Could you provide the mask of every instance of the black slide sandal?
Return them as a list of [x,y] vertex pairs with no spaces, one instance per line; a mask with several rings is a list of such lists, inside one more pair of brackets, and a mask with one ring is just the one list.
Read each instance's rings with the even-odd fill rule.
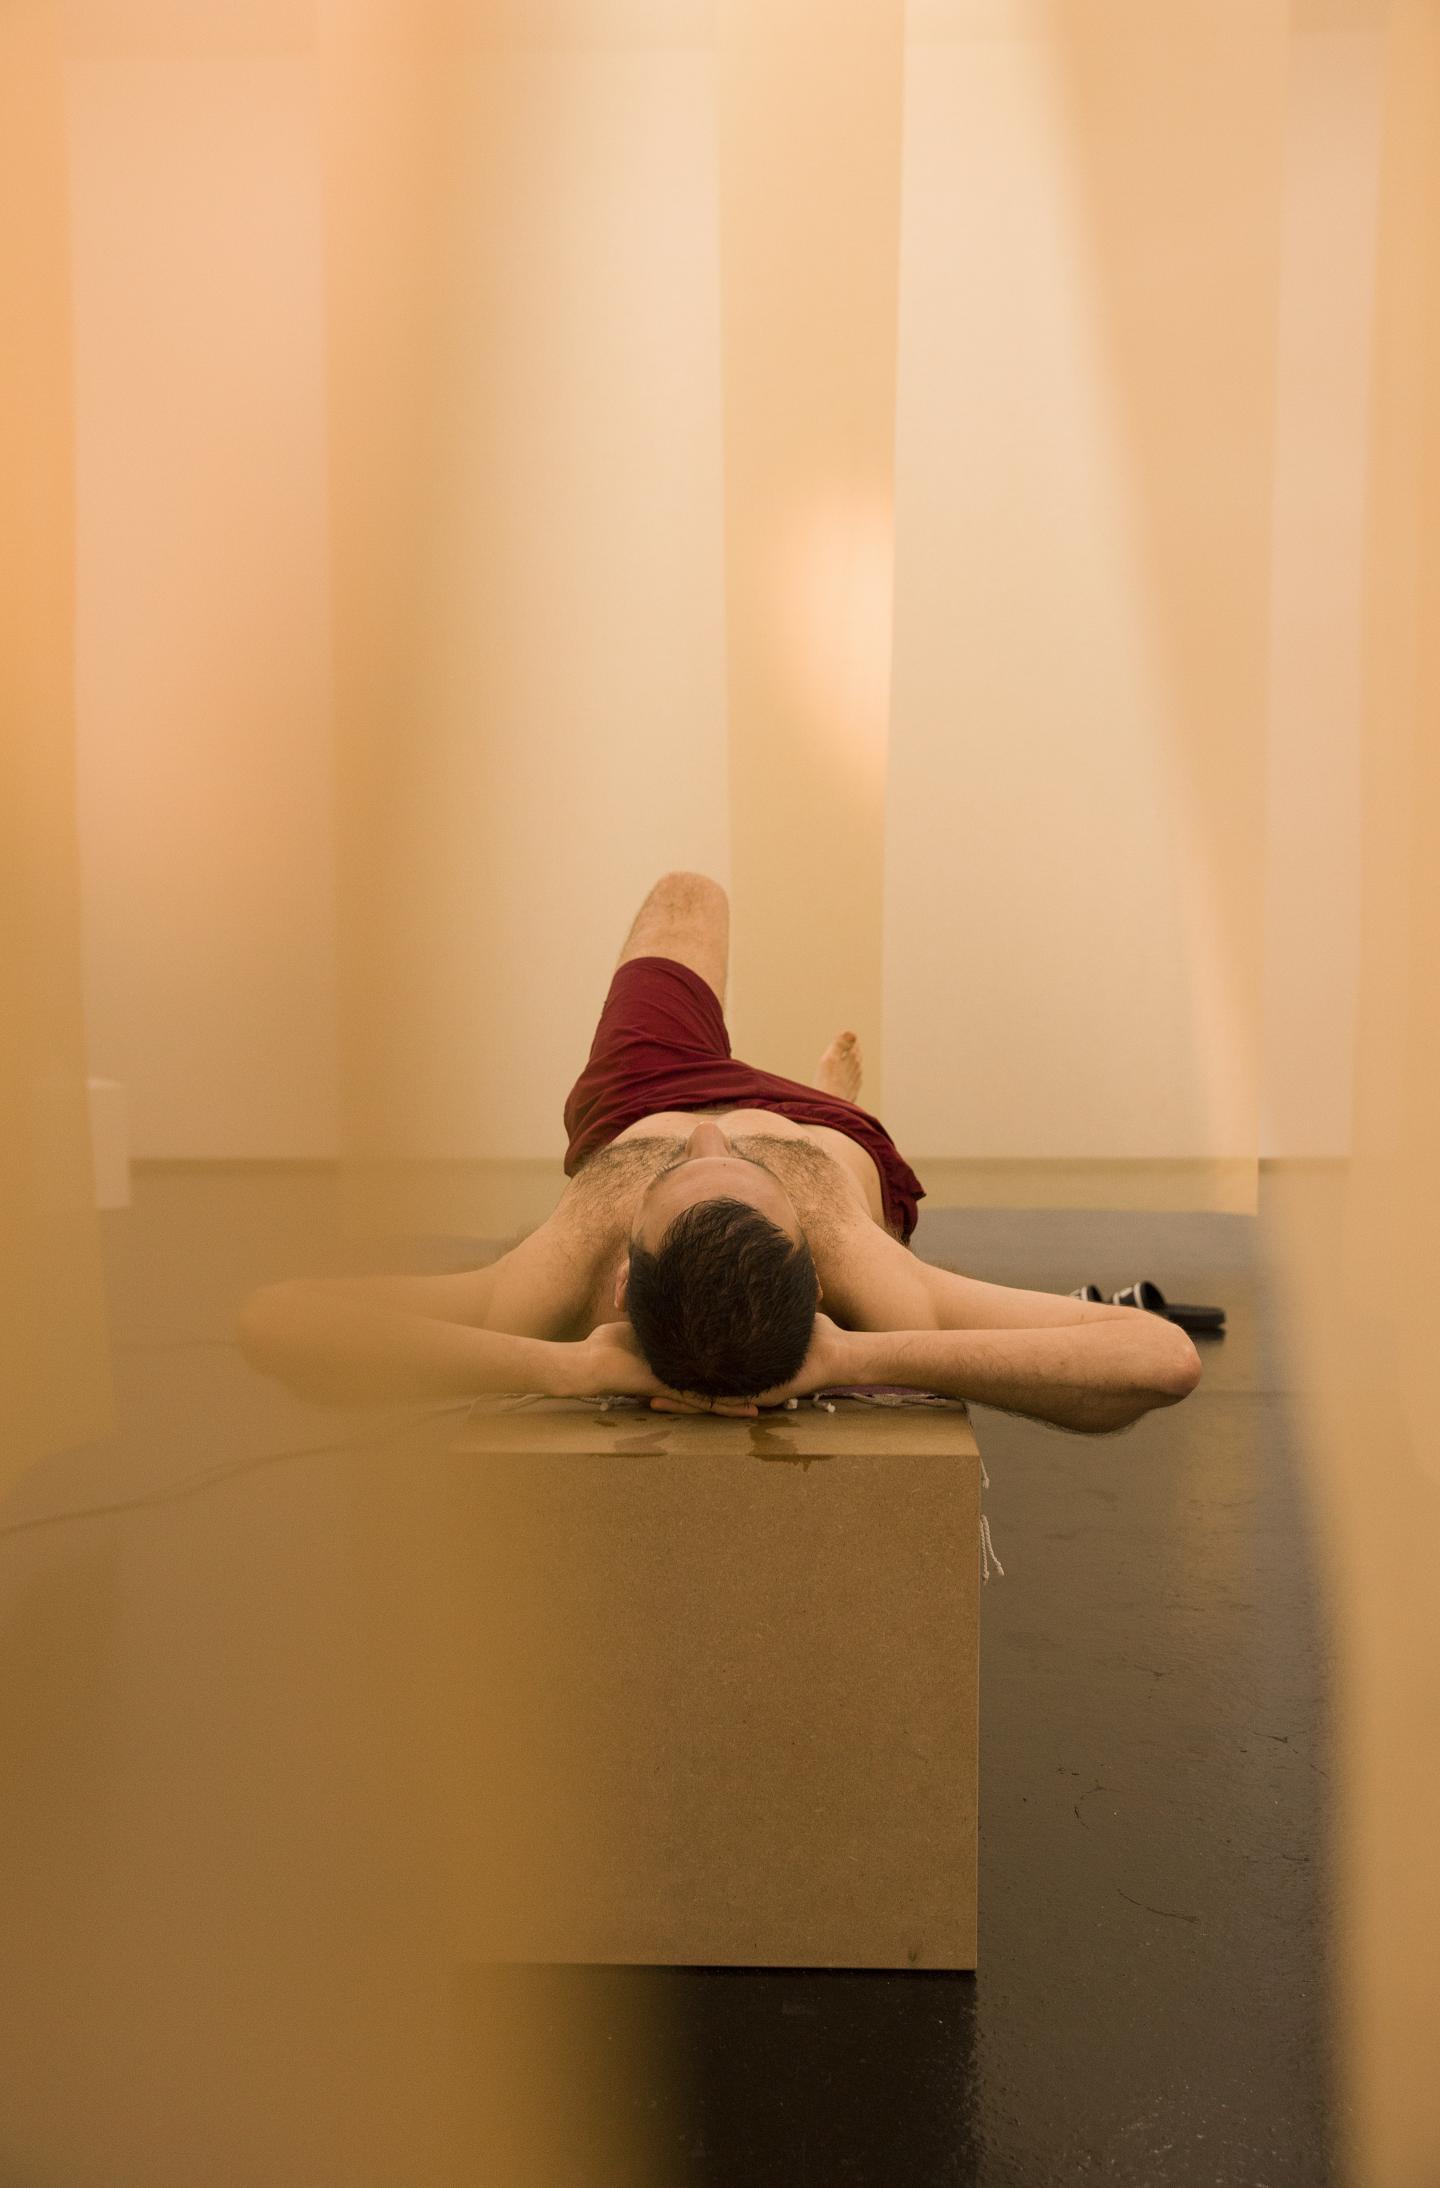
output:
[[1149,1280],[1143,1279],[1112,1295],[1112,1303],[1160,1314],[1191,1334],[1223,1335],[1225,1331],[1225,1310],[1220,1307],[1186,1304],[1168,1301],[1158,1286]]

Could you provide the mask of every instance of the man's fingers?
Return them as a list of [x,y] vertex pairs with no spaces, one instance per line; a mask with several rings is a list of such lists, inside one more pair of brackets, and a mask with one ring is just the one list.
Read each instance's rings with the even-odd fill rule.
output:
[[651,1409],[676,1414],[712,1413],[723,1417],[738,1418],[755,1417],[758,1408],[754,1402],[724,1399],[688,1399],[656,1396],[650,1400]]

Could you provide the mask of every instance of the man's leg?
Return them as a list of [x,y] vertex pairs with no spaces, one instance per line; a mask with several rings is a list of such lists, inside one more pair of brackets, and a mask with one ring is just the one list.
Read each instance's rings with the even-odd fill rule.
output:
[[[699,873],[680,871],[664,875],[643,903],[617,962],[622,965],[635,957],[662,956],[677,960],[703,977],[724,1006],[728,956],[728,898],[719,884]],[[862,1075],[861,1051],[855,1034],[848,1030],[838,1035],[820,1058],[811,1081],[817,1088],[853,1102],[858,1098]]]
[[638,957],[659,956],[677,960],[706,981],[724,1007],[726,987],[729,931],[728,898],[719,884],[702,874],[682,871],[666,874],[649,893],[634,921],[617,963],[622,965]]

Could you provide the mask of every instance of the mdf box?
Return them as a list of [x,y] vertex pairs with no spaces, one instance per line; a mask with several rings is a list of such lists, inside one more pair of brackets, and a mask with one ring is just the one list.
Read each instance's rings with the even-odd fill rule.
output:
[[976,1959],[979,1455],[963,1405],[884,1408],[846,1400],[745,1421],[541,1399],[483,1400],[464,1422],[452,1520],[476,1607],[468,1674],[475,1709],[468,1733],[485,1750],[495,1829],[486,1838],[478,1956],[538,1962],[968,1970]]

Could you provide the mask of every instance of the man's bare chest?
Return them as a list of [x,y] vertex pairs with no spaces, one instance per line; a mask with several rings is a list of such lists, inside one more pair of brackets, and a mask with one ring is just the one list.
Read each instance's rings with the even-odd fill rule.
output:
[[[884,1206],[878,1169],[868,1151],[841,1131],[822,1124],[801,1124],[778,1112],[746,1108],[692,1112],[661,1112],[642,1118],[619,1134],[611,1146],[619,1146],[641,1139],[684,1139],[702,1118],[714,1119],[733,1140],[763,1139],[772,1152],[787,1143],[802,1143],[819,1151],[859,1188],[866,1210],[877,1223],[884,1223]],[[757,1153],[773,1169],[776,1163]]]

